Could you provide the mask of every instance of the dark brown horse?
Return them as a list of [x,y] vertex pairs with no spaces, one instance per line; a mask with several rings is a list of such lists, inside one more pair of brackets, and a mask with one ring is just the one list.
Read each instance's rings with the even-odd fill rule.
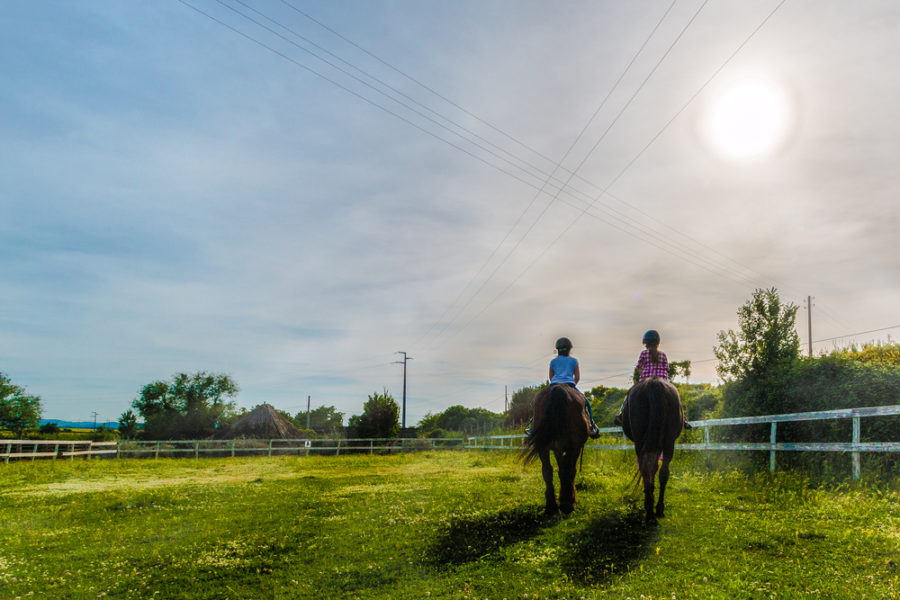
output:
[[[642,381],[630,389],[623,411],[623,430],[627,437],[633,441],[637,457],[638,470],[643,481],[646,521],[651,522],[664,516],[664,496],[669,474],[669,465],[673,457],[675,440],[679,437],[683,426],[683,413],[677,389],[667,381],[654,377]],[[658,467],[659,471],[659,497],[654,511],[654,483]],[[657,465],[659,455],[663,456],[661,466]]]
[[[563,384],[555,384],[538,392],[534,399],[534,414],[531,432],[525,439],[522,456],[526,465],[538,457],[542,464],[542,473],[545,483],[545,514],[552,515],[561,511],[565,514],[572,513],[576,500],[575,483],[576,463],[589,434],[589,422],[585,412],[585,398],[576,388]],[[554,489],[553,468],[550,457],[551,450],[555,456],[559,472],[560,489],[558,505]]]

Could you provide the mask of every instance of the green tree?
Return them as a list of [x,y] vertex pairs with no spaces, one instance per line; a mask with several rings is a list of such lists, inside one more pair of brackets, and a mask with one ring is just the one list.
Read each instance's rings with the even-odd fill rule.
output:
[[[339,412],[334,406],[326,406],[322,405],[309,411],[309,429],[322,434],[332,434],[341,430],[343,426],[343,421],[344,413]],[[299,411],[293,419],[296,425],[301,428],[307,428],[307,411]]]
[[367,401],[364,405],[362,415],[353,415],[350,419],[350,426],[356,428],[358,437],[367,438],[396,438],[400,431],[399,414],[399,407],[394,399],[385,389],[382,394],[376,393],[369,396]]
[[183,373],[176,374],[170,382],[158,381],[145,385],[133,405],[144,419],[144,437],[148,439],[191,439],[211,436],[217,427],[227,422],[235,411],[234,402],[228,399],[238,392],[238,385],[228,375],[200,372],[190,375]]
[[509,409],[506,416],[506,425],[517,427],[528,423],[532,417],[533,411],[533,400],[538,391],[548,386],[550,382],[545,382],[538,385],[524,387],[514,392],[510,400]]
[[42,411],[41,401],[39,396],[25,394],[25,389],[12,383],[11,378],[0,372],[0,426],[12,431],[17,438],[21,438],[27,428],[34,428],[39,425]]
[[775,288],[765,290],[757,289],[752,296],[738,311],[739,331],[719,331],[718,338],[719,343],[714,349],[714,353],[719,362],[717,372],[723,380],[728,381],[750,377],[761,377],[774,372],[798,358],[800,345],[799,337],[794,327],[798,307],[791,303],[783,305]]
[[713,349],[718,362],[717,372],[727,384],[723,392],[723,416],[741,416],[778,413],[783,411],[785,399],[784,386],[792,366],[799,358],[799,337],[794,327],[798,307],[791,303],[783,305],[775,288],[765,290],[757,289],[752,296],[738,311],[739,331],[720,331],[718,335],[719,345]]
[[131,408],[122,413],[118,422],[118,430],[121,437],[127,439],[131,439],[136,437],[138,432],[137,417]]

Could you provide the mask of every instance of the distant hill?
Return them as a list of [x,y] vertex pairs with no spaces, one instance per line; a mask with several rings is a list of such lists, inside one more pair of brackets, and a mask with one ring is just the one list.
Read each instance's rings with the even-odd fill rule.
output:
[[[92,421],[81,421],[77,422],[54,419],[41,419],[40,425],[51,423],[55,423],[60,429],[94,429],[96,424]],[[101,422],[97,421],[96,427],[102,426],[108,429],[118,429],[118,422]]]

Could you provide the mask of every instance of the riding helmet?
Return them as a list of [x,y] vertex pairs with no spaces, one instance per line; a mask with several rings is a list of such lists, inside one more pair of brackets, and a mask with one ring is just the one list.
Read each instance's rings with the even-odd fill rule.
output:
[[660,334],[655,330],[649,330],[643,335],[642,344],[649,344],[658,345],[660,342]]
[[557,350],[570,350],[573,346],[571,341],[566,337],[560,337],[556,342],[555,346]]

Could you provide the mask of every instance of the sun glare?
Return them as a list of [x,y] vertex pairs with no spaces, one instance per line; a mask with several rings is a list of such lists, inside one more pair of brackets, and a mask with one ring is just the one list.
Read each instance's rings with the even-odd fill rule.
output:
[[755,79],[738,82],[727,89],[712,103],[704,122],[704,133],[714,150],[723,157],[736,160],[748,160],[761,158],[772,154],[786,138],[789,126],[790,110],[787,95],[779,86],[764,80]]

